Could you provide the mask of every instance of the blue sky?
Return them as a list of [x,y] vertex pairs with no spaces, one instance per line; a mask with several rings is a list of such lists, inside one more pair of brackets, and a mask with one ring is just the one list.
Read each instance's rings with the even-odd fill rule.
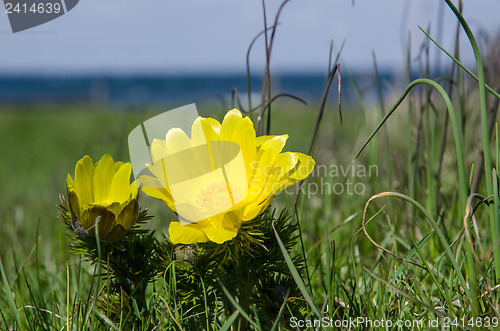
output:
[[[262,6],[259,0],[184,0],[180,1],[148,0],[137,1],[123,0],[82,0],[73,10],[59,18],[31,30],[14,34],[10,30],[6,14],[0,12],[0,39],[2,43],[2,54],[0,58],[0,72],[16,72],[51,71],[64,72],[157,72],[244,71],[247,46],[255,35],[263,29]],[[330,43],[333,38],[336,49],[346,40],[340,64],[351,69],[372,68],[372,49],[381,67],[398,68],[403,66],[407,44],[410,35],[413,59],[417,57],[418,51],[425,39],[418,26],[431,27],[431,34],[437,37],[438,21],[442,21],[443,31],[441,39],[444,46],[451,48],[456,21],[444,2],[433,0],[356,0],[353,5],[353,0],[291,0],[283,10],[272,56],[272,70],[322,71],[327,67]],[[500,29],[500,0],[464,0],[464,15],[475,32],[494,38]],[[263,39],[254,48],[252,63],[255,68],[262,68],[264,61]],[[268,23],[274,21],[274,15],[281,1],[267,0]],[[470,63],[472,58],[466,39],[462,38],[462,58]]]

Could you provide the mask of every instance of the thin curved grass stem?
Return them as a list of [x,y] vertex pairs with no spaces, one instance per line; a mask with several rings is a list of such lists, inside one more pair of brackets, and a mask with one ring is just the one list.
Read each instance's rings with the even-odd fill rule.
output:
[[412,88],[420,84],[427,84],[435,88],[441,95],[447,106],[451,121],[455,142],[457,159],[457,163],[459,174],[459,182],[460,192],[461,210],[464,210],[468,193],[463,150],[463,145],[460,131],[455,112],[451,101],[442,86],[430,79],[421,78],[415,80],[409,84],[397,102],[382,120],[364,144],[356,156],[357,159],[368,144],[389,118],[395,111],[410,92]]
[[[471,71],[460,62],[457,58],[452,55],[431,37],[423,28],[419,26],[419,28],[426,36],[428,38],[439,48],[451,59],[461,68],[474,79],[479,82],[479,78]],[[486,84],[485,86],[486,90],[496,97],[500,99],[500,94],[491,87],[490,86]]]
[[[450,246],[447,241],[439,227],[439,226],[432,216],[430,214],[422,205],[412,198],[406,195],[396,192],[384,192],[374,195],[369,199],[365,205],[363,217],[363,224],[364,226],[368,208],[370,203],[374,200],[378,198],[385,197],[394,197],[399,198],[405,200],[415,206],[425,217],[429,222],[438,236],[445,250],[445,253],[450,261],[456,274],[459,279],[461,286],[465,289],[470,289],[461,271],[461,269],[452,252]],[[421,267],[426,268],[412,261],[411,263]],[[408,262],[410,261],[404,260]]]

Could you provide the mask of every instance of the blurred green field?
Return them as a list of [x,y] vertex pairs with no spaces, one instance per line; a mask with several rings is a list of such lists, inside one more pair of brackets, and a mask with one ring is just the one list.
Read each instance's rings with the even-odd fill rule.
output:
[[[127,140],[130,131],[145,120],[168,109],[154,109],[138,112],[115,109],[78,106],[73,105],[61,107],[36,107],[16,106],[4,107],[0,112],[0,139],[2,143],[2,160],[0,164],[1,181],[0,192],[0,205],[2,225],[0,241],[3,254],[15,246],[17,253],[27,253],[31,249],[36,231],[36,224],[40,223],[39,229],[43,242],[61,245],[61,243],[50,240],[51,236],[62,238],[58,233],[64,233],[64,226],[56,221],[58,197],[59,192],[65,194],[65,182],[68,174],[74,175],[74,167],[77,161],[85,155],[89,155],[96,161],[104,154],[111,154],[115,160],[130,161]],[[289,137],[286,150],[306,152],[309,146],[317,112],[313,107],[301,107],[293,105],[276,106],[273,112],[272,134],[288,133]],[[325,116],[323,145],[340,145],[339,137],[346,140],[346,144],[361,132],[345,128],[363,121],[361,114],[347,114],[346,121],[354,121],[340,126],[338,117],[332,109]],[[201,115],[222,120],[223,115],[227,110],[216,108],[205,112]],[[323,154],[324,161],[328,161],[332,156]],[[336,133],[337,138],[333,137],[334,125]],[[150,199],[145,197],[146,206]]]
[[[74,175],[74,167],[77,161],[85,155],[90,155],[96,162],[104,154],[111,154],[115,160],[130,161],[127,140],[130,131],[145,120],[168,109],[155,109],[139,112],[128,111],[120,109],[98,108],[71,105],[63,107],[33,107],[17,106],[5,107],[0,112],[0,139],[2,143],[2,160],[0,164],[1,181],[0,190],[0,217],[2,228],[0,232],[0,250],[3,256],[9,256],[14,248],[16,254],[22,256],[28,254],[33,246],[37,230],[42,244],[48,246],[43,250],[63,253],[67,242],[63,241],[65,228],[56,218],[59,193],[66,194],[66,179],[68,174]],[[289,150],[304,151],[309,143],[311,130],[314,124],[315,114],[304,109],[300,110],[293,106],[285,110],[291,121],[273,123],[273,132],[287,132],[290,136],[287,146]],[[214,109],[211,116],[221,120],[225,110],[221,109]],[[150,208],[148,204],[152,200],[144,196],[143,203]],[[165,209],[157,204],[155,208]],[[64,254],[60,258],[65,259]]]
[[[106,108],[89,108],[82,105],[56,108],[38,108],[10,107],[0,111],[0,125],[2,152],[0,197],[1,211],[0,252],[7,279],[15,281],[18,268],[27,269],[38,292],[43,302],[50,295],[52,304],[66,296],[65,279],[67,271],[72,269],[73,277],[90,278],[85,273],[74,276],[74,267],[80,264],[77,257],[71,255],[65,227],[57,218],[58,193],[65,195],[65,181],[68,174],[73,176],[75,163],[86,154],[90,155],[96,162],[103,154],[110,153],[115,160],[129,161],[127,138],[129,132],[141,122],[167,109],[153,109],[140,112]],[[325,271],[324,257],[331,242],[335,243],[335,264],[340,276],[350,277],[345,268],[352,262],[352,241],[360,225],[362,208],[371,195],[380,191],[402,187],[392,175],[405,160],[404,145],[407,133],[398,126],[392,126],[390,148],[396,163],[386,164],[377,151],[387,146],[375,142],[357,161],[354,157],[380,116],[376,111],[344,110],[342,124],[335,104],[329,104],[323,116],[313,156],[317,162],[317,170],[301,188],[302,202],[299,206],[304,242],[310,265],[312,281],[319,285]],[[274,104],[272,113],[271,134],[289,134],[286,150],[307,152],[311,143],[312,134],[318,113],[318,106],[299,106],[292,103]],[[156,217],[145,226],[158,230],[158,235],[166,231],[166,225],[174,216],[164,204],[141,193],[140,204]],[[273,201],[273,209],[292,209],[298,185],[293,188],[282,193]],[[377,254],[366,240],[356,243],[356,258],[371,261]],[[203,110],[202,115],[221,120],[226,110],[215,107],[211,110]],[[367,176],[356,176],[353,172],[356,166],[375,167],[376,171]],[[402,112],[391,121],[408,121],[408,116]],[[83,279],[77,282],[79,290],[88,288]],[[362,191],[351,193],[355,183]],[[74,300],[83,296],[77,291]],[[56,287],[52,280],[58,280]]]
[[[343,318],[364,315],[373,318],[410,319],[420,311],[419,319],[435,317],[429,307],[445,300],[462,302],[450,316],[466,316],[468,301],[455,288],[460,283],[443,256],[444,252],[435,229],[415,209],[399,200],[389,199],[374,203],[373,215],[381,213],[376,221],[368,222],[366,228],[376,242],[397,254],[436,266],[434,282],[418,269],[382,253],[361,233],[363,208],[372,195],[386,191],[394,191],[409,195],[424,205],[437,220],[449,243],[464,240],[460,225],[457,193],[457,173],[453,138],[449,132],[444,157],[440,159],[439,137],[443,134],[444,109],[440,99],[432,102],[439,112],[431,112],[425,107],[416,113],[415,100],[401,106],[357,160],[356,155],[383,115],[375,104],[365,109],[344,109],[342,123],[335,104],[328,105],[322,119],[312,155],[317,162],[316,171],[300,186],[296,185],[277,196],[273,202],[273,208],[293,210],[297,191],[300,187],[301,199],[297,208],[307,262],[311,289],[320,304],[331,306],[343,312]],[[4,107],[0,113],[0,138],[2,149],[0,200],[0,255],[3,273],[3,291],[8,294],[7,287],[16,293],[16,301],[22,312],[18,317],[25,327],[30,316],[62,314],[89,295],[92,268],[77,256],[71,255],[65,225],[57,219],[58,194],[65,194],[65,181],[69,173],[73,176],[75,163],[85,155],[90,155],[95,162],[104,154],[110,153],[115,160],[129,161],[127,138],[130,131],[145,120],[168,109],[132,110],[78,106],[60,107]],[[271,134],[289,134],[286,150],[308,153],[318,112],[318,106],[277,103],[272,108]],[[154,216],[144,227],[157,230],[158,239],[165,231],[169,220],[175,217],[164,204],[141,193],[140,204]],[[464,149],[473,152],[466,155],[469,170],[476,159],[478,120],[466,121]],[[13,325],[8,314],[12,302],[0,300],[0,309],[3,315],[0,326]],[[226,110],[216,106],[202,109],[201,115],[221,120]],[[483,221],[478,233],[485,241],[485,251],[488,231]],[[477,268],[491,274],[486,258]],[[438,282],[448,282],[444,298]],[[38,305],[50,313],[36,313],[33,307]],[[478,287],[491,286],[488,275]],[[476,217],[485,218],[485,212],[479,207]],[[443,170],[437,182],[436,175],[441,161]],[[494,311],[485,307],[485,314],[489,315]],[[457,259],[464,259],[458,248]],[[400,297],[401,293],[409,293],[410,297]],[[492,292],[489,300],[498,300]],[[62,325],[60,321],[53,321],[52,325]],[[92,329],[100,324],[94,320]],[[58,308],[67,301],[66,308]]]

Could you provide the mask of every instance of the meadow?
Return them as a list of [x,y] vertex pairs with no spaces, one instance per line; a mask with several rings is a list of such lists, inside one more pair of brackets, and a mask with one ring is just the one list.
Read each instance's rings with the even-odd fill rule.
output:
[[[409,87],[377,100],[365,101],[364,90],[357,91],[361,106],[339,110],[335,92],[314,104],[304,105],[295,100],[275,101],[257,109],[249,115],[257,127],[260,110],[269,115],[269,134],[289,134],[286,150],[312,155],[317,165],[308,179],[287,189],[274,198],[268,214],[259,219],[268,226],[261,236],[268,250],[263,256],[279,262],[269,265],[271,275],[248,272],[248,289],[239,282],[234,288],[220,275],[211,282],[202,276],[185,276],[195,262],[185,246],[170,247],[163,235],[174,215],[163,203],[140,193],[139,202],[154,217],[140,226],[152,232],[158,248],[155,256],[164,260],[144,287],[144,297],[138,298],[131,293],[112,292],[121,286],[112,267],[101,273],[100,267],[111,265],[105,258],[92,259],[71,249],[70,228],[58,219],[59,194],[66,195],[66,177],[74,174],[75,164],[86,154],[95,161],[108,152],[116,160],[129,161],[127,138],[130,131],[145,120],[166,110],[162,108],[127,110],[85,105],[51,106],[2,106],[0,117],[1,164],[0,211],[0,330],[191,330],[388,329],[498,329],[499,322],[500,208],[498,177],[500,146],[498,127],[498,67],[493,52],[482,56],[466,23],[456,9],[457,21],[465,31],[477,56],[477,67],[468,69],[448,51],[448,68],[442,77],[429,78],[428,58],[423,57],[417,81],[407,77]],[[337,62],[333,60],[325,78],[325,90],[336,91]],[[221,120],[228,109],[210,105],[200,115]],[[198,260],[204,250],[227,254],[215,246],[200,246]],[[240,255],[239,263],[259,260],[254,250],[254,256]],[[198,294],[195,283],[207,281]],[[270,90],[262,89],[267,101],[271,100]],[[431,41],[425,47],[440,47]],[[285,208],[290,217],[280,217]],[[385,82],[377,81],[379,90]]]

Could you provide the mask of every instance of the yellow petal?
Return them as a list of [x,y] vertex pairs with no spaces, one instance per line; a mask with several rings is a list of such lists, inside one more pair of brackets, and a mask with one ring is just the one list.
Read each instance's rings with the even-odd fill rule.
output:
[[129,193],[128,195],[129,199],[137,199],[139,192],[140,184],[138,180],[132,182],[129,187]]
[[285,145],[288,135],[279,135],[281,136],[276,136],[262,144],[259,150],[258,156],[259,162],[259,169],[261,170],[259,174],[261,176],[267,177],[272,170],[276,159]]
[[127,230],[132,226],[134,225],[137,220],[138,214],[138,203],[136,199],[132,199],[131,201],[127,203],[118,216],[116,220],[116,224],[123,226],[124,229]]
[[[73,187],[69,185],[67,187],[67,192],[69,204],[71,210],[79,219],[81,216],[81,210],[79,200],[77,195]],[[68,179],[71,179],[68,175]]]
[[120,167],[121,168],[124,164],[125,163],[121,161],[117,161],[114,165],[114,172],[116,173]]
[[210,240],[208,238],[203,231],[198,228],[199,227],[198,223],[186,225],[182,225],[178,222],[171,222],[169,226],[169,237],[171,242],[175,244],[191,244],[201,242],[206,242]]
[[280,178],[283,176],[287,175],[290,170],[294,169],[299,161],[299,153],[286,152],[278,155],[274,164],[272,171],[272,176]]
[[[256,168],[249,184],[249,188],[247,197],[248,201],[252,201],[258,197],[263,193],[268,193],[270,192],[264,192],[269,175],[272,170],[277,157],[284,146],[288,137],[287,135],[283,135],[279,136],[275,136],[263,143],[260,148],[258,154],[258,165],[252,165]],[[267,198],[267,194],[264,198]]]
[[298,180],[302,180],[306,178],[313,170],[315,165],[315,161],[314,160],[311,156],[300,153],[295,153],[299,159],[299,162],[297,167],[296,167],[294,172],[289,177]]
[[73,180],[71,176],[71,175],[68,174],[66,183],[68,188],[70,188],[74,190],[75,189],[75,185]]
[[[241,224],[240,219],[237,214],[231,211],[224,214],[218,217],[222,224],[211,224],[214,225],[203,230],[209,239],[209,240],[219,244],[221,244],[234,238],[237,234]],[[213,223],[218,223],[217,221]]]
[[222,123],[220,131],[220,140],[223,141],[231,141],[232,136],[235,131],[236,128],[238,123],[242,118],[241,114],[237,109],[233,109],[226,114]]
[[156,176],[154,177],[147,175],[141,175],[138,180],[142,185],[143,188],[156,188],[161,189],[165,188],[164,183],[161,182]]
[[[211,157],[209,145],[205,144],[205,145],[196,146],[174,154],[169,156],[162,161],[168,181],[168,185],[172,191],[173,185],[198,177],[212,171],[214,168],[214,161]],[[220,143],[218,142],[211,142],[211,145]]]
[[257,200],[253,203],[249,205],[245,208],[244,214],[242,218],[242,221],[249,221],[254,219],[268,207],[272,201],[273,197],[273,195],[269,195],[265,200]]
[[131,168],[131,163],[122,163],[121,167],[117,169],[117,170],[112,180],[111,185],[109,189],[108,198],[110,201],[125,202],[129,197],[130,180]]
[[[165,164],[165,159],[161,159],[156,161],[156,163],[152,165],[150,164],[146,164],[146,165],[150,172],[154,175],[158,182],[158,183],[153,184],[156,186],[149,186],[152,187],[167,187],[168,189],[168,183]],[[154,183],[149,183],[152,184]]]
[[266,175],[266,180],[262,194],[265,196],[258,198],[261,200],[266,199],[270,195],[274,195],[280,192],[284,189],[282,181],[284,177],[288,178],[291,173],[296,170],[299,160],[297,153],[288,152],[284,153],[281,153],[277,156],[274,164],[270,172]]
[[191,148],[191,142],[189,138],[184,131],[178,128],[171,128],[166,135],[166,142],[165,146],[167,155],[171,155],[184,150]]
[[199,117],[193,124],[191,132],[191,137],[192,145],[195,146],[204,145],[211,141],[218,141],[220,133],[221,128],[221,124],[217,121],[211,118],[205,118]]
[[301,180],[305,179],[313,170],[315,162],[310,156],[300,153],[292,153],[297,155],[298,161],[295,167],[286,174],[283,175],[279,181],[279,184],[275,193],[278,193]]
[[273,136],[272,135],[270,139],[266,139],[265,141],[260,140],[260,147],[259,152],[261,152],[268,151],[276,154],[280,153],[284,146],[288,138],[288,137],[287,133],[283,135]]
[[158,160],[159,160],[166,157],[167,155],[166,140],[154,139],[151,145],[150,153],[152,161],[156,164]]
[[114,163],[110,154],[105,154],[97,163],[95,169],[93,184],[94,200],[96,202],[110,202],[109,194],[110,188],[114,175]]
[[126,229],[120,225],[116,225],[111,231],[112,232],[108,233],[105,237],[102,237],[102,240],[109,243],[113,243],[120,240],[124,238],[126,234]]
[[113,213],[115,216],[115,220],[120,213],[124,207],[125,205],[125,203],[113,202],[110,204],[103,205],[99,204],[95,204],[90,206],[101,206],[105,208],[109,211]]
[[75,179],[74,183],[75,191],[79,198],[82,205],[90,203],[94,201],[93,188],[93,179],[95,168],[92,159],[87,155],[77,162],[75,169]]
[[157,178],[145,175],[143,175],[138,179],[143,185],[141,189],[145,193],[150,196],[160,199],[168,205],[172,210],[172,207],[175,212],[175,208],[173,198],[169,190],[160,183]]
[[81,225],[92,235],[95,235],[96,229],[96,222],[98,222],[99,237],[103,238],[108,235],[115,226],[115,214],[102,206],[91,206],[88,208],[84,209],[82,213],[82,217],[80,220]]
[[259,147],[268,141],[275,137],[275,135],[266,135],[262,136],[256,137],[256,143],[257,147]]
[[257,154],[257,148],[255,135],[255,131],[252,121],[247,117],[238,122],[231,138],[231,141],[239,145],[243,156],[245,166],[245,170],[247,174],[247,181],[249,182],[254,171],[256,170],[252,168],[252,162],[256,160]]

